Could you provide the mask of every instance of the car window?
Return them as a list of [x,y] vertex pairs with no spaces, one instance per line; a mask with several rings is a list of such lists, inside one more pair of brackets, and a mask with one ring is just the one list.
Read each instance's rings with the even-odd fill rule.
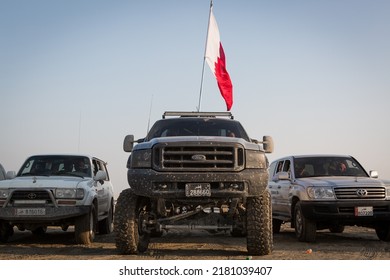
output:
[[277,162],[273,162],[273,164],[272,162],[269,168],[269,172],[270,176],[269,177],[269,181],[272,181],[272,178],[275,172],[276,168],[276,166]]
[[296,178],[310,177],[314,177],[349,176],[368,177],[368,174],[366,172],[358,162],[352,158],[344,157],[304,157],[300,158],[294,158],[294,173]]
[[17,176],[66,176],[87,177],[91,177],[91,168],[89,159],[87,157],[79,156],[63,156],[56,155],[52,156],[35,156],[31,157],[24,163],[19,171]]
[[222,119],[188,118],[182,118],[180,119],[166,119],[158,121],[154,124],[149,133],[146,139],[150,140],[150,139],[162,137],[183,136],[213,136],[244,138],[246,141],[250,141],[249,137],[239,122],[235,121]]
[[290,160],[285,160],[283,167],[283,171],[286,172],[290,172]]
[[106,173],[106,178],[104,179],[105,181],[109,180],[109,176],[108,173],[105,163],[99,160],[94,159],[93,162],[93,169],[94,177],[97,173],[97,172],[101,170],[101,171],[105,171]]

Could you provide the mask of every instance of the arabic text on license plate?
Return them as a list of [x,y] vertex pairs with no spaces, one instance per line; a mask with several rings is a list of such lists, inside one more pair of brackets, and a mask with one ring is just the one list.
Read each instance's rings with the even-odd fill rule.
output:
[[204,183],[189,183],[185,185],[185,190],[187,198],[188,197],[204,197],[211,196],[211,189],[210,184]]
[[355,207],[355,216],[373,216],[373,207],[371,206],[362,206],[358,207]]
[[19,216],[38,216],[45,215],[45,208],[17,208],[16,211],[16,215]]

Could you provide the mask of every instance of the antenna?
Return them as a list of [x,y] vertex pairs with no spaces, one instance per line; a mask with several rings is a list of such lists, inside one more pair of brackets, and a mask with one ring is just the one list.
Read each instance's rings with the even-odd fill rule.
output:
[[78,140],[78,154],[80,151],[80,147],[81,131],[81,111],[80,109],[79,120],[79,125]]
[[150,105],[150,107],[148,119],[147,131],[146,134],[149,132],[150,120],[151,112],[152,110],[153,96],[152,94]]

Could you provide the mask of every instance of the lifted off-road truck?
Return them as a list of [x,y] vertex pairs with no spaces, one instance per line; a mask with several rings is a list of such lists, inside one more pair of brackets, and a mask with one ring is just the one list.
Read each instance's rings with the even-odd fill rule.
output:
[[228,231],[234,236],[246,236],[248,255],[266,255],[271,253],[273,246],[272,223],[270,194],[267,189],[269,164],[265,154],[273,151],[273,139],[268,136],[263,136],[263,142],[249,138],[241,124],[235,120],[230,112],[165,112],[162,118],[153,125],[146,137],[135,141],[133,135],[126,136],[124,142],[124,150],[131,153],[127,163],[129,188],[121,192],[117,201],[114,219],[114,228],[117,249],[123,254],[136,254],[146,251],[151,238],[162,236],[163,232],[173,229],[184,230],[206,230],[210,232]]

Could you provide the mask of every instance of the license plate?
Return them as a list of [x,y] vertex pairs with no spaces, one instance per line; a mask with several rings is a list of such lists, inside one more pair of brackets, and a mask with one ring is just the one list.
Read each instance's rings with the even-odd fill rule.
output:
[[355,207],[355,216],[373,216],[373,207],[371,206],[367,206],[363,207]]
[[16,211],[16,215],[19,216],[42,216],[46,214],[45,208],[17,208]]
[[206,183],[189,183],[185,185],[185,192],[187,197],[207,197],[211,196],[211,189],[210,184]]

